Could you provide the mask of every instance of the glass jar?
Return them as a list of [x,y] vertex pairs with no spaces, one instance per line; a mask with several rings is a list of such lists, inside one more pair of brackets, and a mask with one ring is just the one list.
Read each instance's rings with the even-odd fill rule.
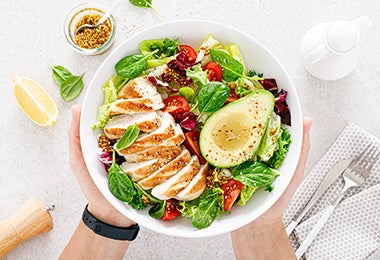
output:
[[115,26],[115,19],[111,14],[108,19],[110,25],[110,33],[108,38],[101,46],[92,48],[84,48],[80,46],[77,42],[76,37],[76,27],[79,21],[84,17],[90,15],[97,15],[101,16],[105,14],[107,9],[103,6],[99,4],[95,3],[85,3],[77,6],[71,10],[66,18],[64,26],[64,30],[66,39],[72,48],[77,52],[81,54],[88,55],[94,55],[102,53],[108,49],[112,44],[114,42],[116,29]]

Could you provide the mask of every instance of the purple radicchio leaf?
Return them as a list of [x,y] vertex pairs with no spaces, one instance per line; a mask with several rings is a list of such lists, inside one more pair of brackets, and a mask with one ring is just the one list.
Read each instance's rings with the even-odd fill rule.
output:
[[197,120],[196,122],[197,117],[194,113],[190,112],[182,112],[174,115],[175,121],[180,124],[181,127],[185,130],[189,131],[193,130],[196,126],[197,124]]
[[171,92],[169,93],[176,93],[180,90],[170,87],[170,85],[166,82],[164,82],[156,78],[153,74],[149,74],[148,76],[148,80],[153,83],[156,87],[165,88]]
[[290,111],[288,105],[286,101],[287,93],[286,91],[282,90],[279,91],[276,81],[274,78],[265,78],[267,79],[259,80],[259,81],[264,88],[265,90],[269,91],[274,95],[275,99],[275,113],[281,117],[281,122],[282,124],[291,125],[291,118]]

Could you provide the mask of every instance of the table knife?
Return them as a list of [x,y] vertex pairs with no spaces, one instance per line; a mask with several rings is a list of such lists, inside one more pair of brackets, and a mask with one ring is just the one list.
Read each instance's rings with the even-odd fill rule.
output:
[[308,203],[303,209],[301,213],[294,219],[290,222],[286,228],[287,235],[290,235],[295,228],[305,215],[308,211],[318,200],[323,194],[330,186],[342,173],[348,166],[352,160],[353,159],[346,159],[338,162],[333,166],[331,167],[329,171],[321,182],[319,186]]

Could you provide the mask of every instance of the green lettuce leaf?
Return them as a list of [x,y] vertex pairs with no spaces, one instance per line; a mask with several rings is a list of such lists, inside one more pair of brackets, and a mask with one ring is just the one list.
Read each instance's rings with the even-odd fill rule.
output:
[[281,134],[281,120],[280,116],[278,116],[274,112],[269,120],[265,133],[263,137],[259,148],[256,154],[260,157],[261,161],[267,162],[273,155],[275,151],[277,148],[277,141]]
[[283,162],[286,155],[289,149],[289,147],[291,143],[291,136],[288,131],[284,128],[281,128],[281,134],[277,141],[277,149],[274,153],[272,157],[268,160],[267,164],[276,169],[280,167]]

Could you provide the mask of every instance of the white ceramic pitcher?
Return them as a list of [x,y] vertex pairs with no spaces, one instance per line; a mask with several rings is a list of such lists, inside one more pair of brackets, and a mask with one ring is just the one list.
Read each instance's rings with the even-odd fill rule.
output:
[[310,29],[305,35],[301,44],[301,54],[303,63],[307,71],[318,78],[325,80],[336,80],[342,78],[351,73],[358,61],[359,57],[359,42],[361,32],[368,28],[372,25],[372,21],[368,16],[364,16],[351,21],[339,20],[329,23],[325,23],[319,24]]

